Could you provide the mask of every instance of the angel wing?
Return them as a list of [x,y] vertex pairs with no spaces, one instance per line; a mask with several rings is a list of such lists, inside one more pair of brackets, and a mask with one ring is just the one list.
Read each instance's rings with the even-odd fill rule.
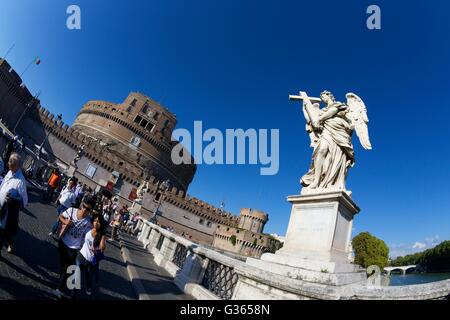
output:
[[353,93],[347,93],[346,97],[349,110],[347,117],[350,119],[358,137],[363,148],[367,150],[371,150],[372,148],[371,143],[369,138],[368,127],[367,125],[369,121],[367,115],[367,111],[366,107],[364,103],[360,97]]

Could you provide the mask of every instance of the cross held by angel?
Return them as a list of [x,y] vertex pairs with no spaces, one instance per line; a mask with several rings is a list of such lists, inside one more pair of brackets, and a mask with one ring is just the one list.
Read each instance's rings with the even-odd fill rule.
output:
[[[368,150],[372,148],[368,132],[368,119],[366,106],[360,97],[353,93],[348,93],[346,103],[336,101],[334,95],[328,91],[323,91],[318,98],[309,97],[304,91],[298,95],[289,95],[290,100],[303,100],[302,108],[306,123],[306,130],[310,137],[313,150],[312,161],[309,171],[301,178],[300,182],[303,187],[301,194],[308,194],[318,192],[344,191],[350,194],[345,185],[349,167],[353,166],[355,162],[352,134],[355,131],[363,148]],[[319,107],[322,102],[324,107]]]

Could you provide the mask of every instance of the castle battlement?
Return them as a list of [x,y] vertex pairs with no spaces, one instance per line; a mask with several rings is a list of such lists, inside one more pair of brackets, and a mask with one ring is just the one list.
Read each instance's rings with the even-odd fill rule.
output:
[[[140,177],[141,169],[135,166],[131,166],[125,171],[119,164],[122,160],[117,156],[106,152],[102,152],[102,148],[98,143],[94,142],[80,131],[74,129],[61,121],[55,124],[56,117],[42,106],[39,106],[39,112],[40,118],[46,130],[76,151],[83,143],[85,146],[85,157],[109,171],[115,171],[119,172],[121,178],[137,187],[141,184],[142,178]],[[232,226],[237,226],[239,221],[239,217],[233,215],[195,197],[190,197],[185,191],[173,186],[164,196],[165,201],[196,215],[214,222]],[[147,180],[149,183],[149,189],[148,193],[152,196],[158,192],[158,187],[161,182],[153,175]]]

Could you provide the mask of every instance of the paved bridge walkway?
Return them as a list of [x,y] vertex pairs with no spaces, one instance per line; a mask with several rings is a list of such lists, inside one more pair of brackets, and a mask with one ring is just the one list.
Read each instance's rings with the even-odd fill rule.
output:
[[[39,299],[55,299],[53,292],[57,284],[59,266],[57,248],[57,242],[47,235],[56,218],[56,209],[53,205],[42,203],[39,190],[29,185],[28,190],[30,204],[20,215],[20,230],[15,239],[15,249],[13,254],[8,254],[5,246],[2,250],[3,258],[0,262],[0,299]],[[101,262],[99,282],[91,296],[86,296],[83,289],[79,298],[83,299],[117,300],[144,299],[190,299],[174,285],[171,277],[162,269],[154,264],[151,255],[130,236],[122,234],[123,242],[115,241],[107,243],[106,259]],[[132,282],[130,279],[130,268],[136,274]],[[128,262],[124,262],[124,253],[128,254]],[[137,292],[136,288],[141,289]]]

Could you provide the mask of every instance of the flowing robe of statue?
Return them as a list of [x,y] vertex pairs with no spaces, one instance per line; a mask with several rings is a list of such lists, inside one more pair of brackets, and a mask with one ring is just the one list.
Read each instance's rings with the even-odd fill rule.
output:
[[[312,184],[315,177],[314,164],[318,151],[323,148],[328,150],[323,161],[322,168],[322,175],[316,188],[326,189],[329,188],[345,190],[345,179],[347,175],[348,168],[354,164],[354,151],[351,138],[352,136],[352,128],[350,122],[346,117],[346,111],[340,111],[333,117],[324,121],[322,131],[314,148],[311,167],[307,173],[301,179],[302,185],[306,187]],[[328,107],[321,110],[324,112],[328,110]]]

